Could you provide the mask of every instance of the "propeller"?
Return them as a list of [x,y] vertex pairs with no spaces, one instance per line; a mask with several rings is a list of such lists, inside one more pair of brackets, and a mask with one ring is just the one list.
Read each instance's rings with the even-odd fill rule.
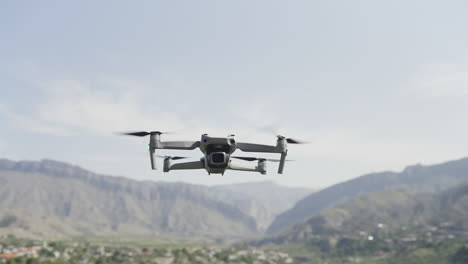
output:
[[282,140],[283,139],[284,139],[288,142],[286,143],[293,144],[307,144],[308,142],[301,140],[299,140],[291,138],[285,138],[285,137],[281,135],[277,135],[277,138]]
[[173,160],[177,160],[189,158],[190,157],[176,156],[168,156],[156,155],[157,157],[166,159],[168,158]]
[[[278,159],[269,159],[265,158],[249,157],[233,156],[230,157],[232,158],[248,161],[257,161],[255,160],[262,161],[279,162],[281,161]],[[293,161],[291,160],[285,160],[288,161]]]
[[136,132],[129,132],[119,133],[122,135],[126,135],[142,137],[149,135],[155,135],[168,134],[172,134],[172,132],[168,132],[154,131],[149,132],[143,131],[138,131]]
[[268,133],[266,134],[276,135],[278,139],[286,139],[287,143],[292,144],[308,144],[309,142],[301,140],[291,138],[287,138],[281,135],[280,134],[280,128],[272,124],[273,125],[268,125],[261,127],[257,129],[259,132]]

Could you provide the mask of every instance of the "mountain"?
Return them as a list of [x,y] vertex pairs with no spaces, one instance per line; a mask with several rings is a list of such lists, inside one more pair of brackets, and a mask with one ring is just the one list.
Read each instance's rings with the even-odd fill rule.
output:
[[45,160],[38,162],[15,162],[2,159],[0,165],[0,233],[10,233],[28,237],[57,237],[90,235],[94,236],[117,235],[167,235],[238,239],[252,236],[258,234],[255,220],[232,205],[212,198],[207,192],[207,187],[180,183],[158,183],[146,181],[142,182],[125,178],[99,175],[75,166],[51,160]]
[[460,185],[438,193],[415,193],[407,189],[395,189],[363,194],[357,196],[333,208],[326,209],[305,221],[296,225],[279,235],[265,239],[255,244],[259,245],[271,243],[275,244],[296,243],[310,243],[311,239],[318,238],[332,238],[336,240],[344,237],[357,239],[371,235],[382,238],[391,238],[402,241],[422,240],[435,241],[444,241],[450,238],[454,238],[462,240],[468,240],[468,181]]
[[271,181],[264,181],[260,182],[245,183],[215,186],[209,189],[209,193],[214,199],[223,201],[236,207],[246,214],[251,216],[256,219],[257,225],[259,229],[264,231],[277,215],[288,209],[292,208],[297,201],[309,194],[313,192],[313,190],[305,188],[295,188],[280,186]]
[[306,220],[317,214],[324,209],[331,208],[360,194],[401,187],[410,189],[413,192],[434,192],[441,191],[454,186],[468,179],[468,158],[458,160],[430,166],[415,165],[407,167],[401,173],[390,172],[374,173],[362,176],[330,187],[314,193],[297,202],[293,208],[277,216],[266,232],[269,234],[276,234],[296,224]]

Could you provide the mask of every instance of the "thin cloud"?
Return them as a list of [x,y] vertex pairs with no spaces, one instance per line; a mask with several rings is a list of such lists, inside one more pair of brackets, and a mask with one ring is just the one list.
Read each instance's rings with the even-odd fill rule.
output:
[[413,74],[409,81],[410,90],[421,95],[437,97],[449,97],[468,96],[468,68],[455,65],[426,65],[418,72]]
[[75,129],[100,133],[107,133],[124,130],[145,130],[155,128],[176,129],[182,126],[179,118],[173,114],[162,112],[157,107],[147,106],[139,101],[139,96],[132,92],[132,88],[112,90],[108,89],[93,88],[100,85],[99,81],[95,83],[76,80],[51,80],[53,81],[42,82],[41,87],[44,94],[44,101],[40,102],[37,107],[37,117],[49,123],[69,129]]
[[26,131],[35,133],[52,135],[57,136],[71,136],[76,133],[72,130],[68,129],[64,127],[55,125],[43,120],[37,118],[36,116],[17,113],[11,110],[4,104],[2,106],[0,103],[0,113],[7,121],[12,123],[14,126]]
[[373,164],[406,164],[417,161],[432,162],[445,159],[450,153],[426,144],[415,142],[406,142],[394,140],[372,139],[365,139],[356,134],[348,133],[327,133],[325,134],[316,134],[311,137],[315,137],[306,148],[298,148],[298,152],[314,157],[322,157],[330,159],[372,163]]

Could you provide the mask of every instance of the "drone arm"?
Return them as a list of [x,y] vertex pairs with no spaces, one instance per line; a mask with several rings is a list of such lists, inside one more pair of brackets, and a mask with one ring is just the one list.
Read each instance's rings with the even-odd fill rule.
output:
[[260,144],[244,143],[239,143],[241,142],[237,143],[237,148],[245,152],[254,152],[273,153],[280,153],[282,152],[281,148],[276,147],[278,146],[264,145]]
[[287,154],[287,146],[286,142],[288,142],[283,138],[279,138],[276,146],[263,145],[259,144],[245,143],[239,143],[237,144],[237,148],[245,152],[253,152],[274,153],[280,153],[281,157],[278,169],[278,174],[282,174],[283,172]]
[[253,165],[255,166],[249,165],[251,166],[237,164],[232,162],[229,162],[227,169],[233,170],[244,171],[250,171],[259,172],[262,174],[266,174],[265,166],[259,166]]
[[200,141],[169,141],[165,142],[158,142],[155,147],[157,149],[166,149],[185,150],[192,150],[198,148],[200,145]]
[[165,164],[165,166],[164,171],[167,172],[171,170],[181,170],[200,169],[204,169],[205,167],[205,166],[204,162],[200,161],[195,161],[191,162],[186,162],[170,164],[171,163]]

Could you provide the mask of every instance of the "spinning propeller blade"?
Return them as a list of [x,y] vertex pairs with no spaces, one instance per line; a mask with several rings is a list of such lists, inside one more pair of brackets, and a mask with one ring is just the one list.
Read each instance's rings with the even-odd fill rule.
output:
[[169,132],[153,131],[149,132],[143,131],[138,131],[136,132],[129,132],[119,133],[122,135],[126,135],[142,137],[149,135],[153,135],[158,134],[156,135],[166,134],[170,134],[173,132]]
[[309,143],[307,141],[299,140],[291,138],[287,138],[281,135],[280,134],[280,129],[274,125],[267,125],[269,126],[264,126],[258,129],[261,132],[270,134],[275,135],[277,135],[277,138],[280,139],[286,139],[287,143],[292,144],[305,144]]
[[[255,160],[262,161],[279,162],[281,161],[278,159],[259,158],[255,157],[247,157],[235,156],[231,156],[231,158],[239,159],[247,161],[257,161]],[[288,161],[293,161],[291,160],[285,160]]]
[[169,158],[173,160],[177,160],[189,158],[190,157],[176,156],[168,156],[156,155],[157,157],[167,159],[165,158]]
[[245,157],[235,156],[231,156],[231,158],[239,159],[247,161],[252,161],[259,160],[258,158],[254,157]]
[[308,142],[300,140],[289,138],[287,138],[286,141],[290,144],[307,144]]
[[128,135],[142,137],[149,135],[151,133],[142,131],[140,132],[132,132],[120,133],[123,135]]
[[299,140],[291,138],[285,138],[285,137],[281,135],[277,135],[277,138],[280,139],[286,139],[287,143],[292,144],[307,144],[308,142],[301,140]]

